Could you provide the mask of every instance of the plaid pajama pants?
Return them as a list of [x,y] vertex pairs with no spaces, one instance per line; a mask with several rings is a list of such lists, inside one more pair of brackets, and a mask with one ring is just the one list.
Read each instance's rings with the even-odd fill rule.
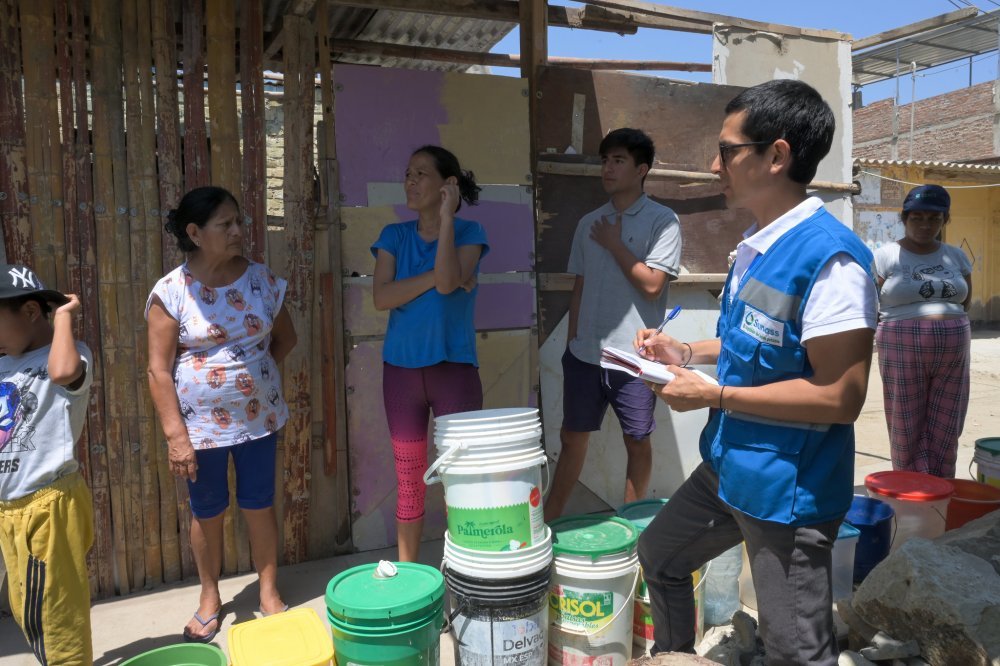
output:
[[959,436],[962,432],[967,411],[970,386],[970,325],[967,318],[941,320],[908,320],[880,322],[876,333],[879,367],[883,383],[884,404],[894,469],[922,472],[948,478],[954,478]]

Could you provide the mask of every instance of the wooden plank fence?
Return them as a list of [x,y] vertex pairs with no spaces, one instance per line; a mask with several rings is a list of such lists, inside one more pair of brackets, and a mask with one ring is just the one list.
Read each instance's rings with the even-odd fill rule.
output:
[[[291,564],[310,556],[310,537],[343,549],[348,541],[347,469],[334,458],[345,455],[345,444],[329,434],[326,448],[334,455],[318,468],[331,471],[323,497],[336,497],[335,506],[321,507],[328,523],[312,520],[313,450],[319,443],[323,414],[313,412],[311,383],[317,367],[319,327],[312,314],[319,295],[314,250],[316,229],[315,146],[313,126],[316,29],[310,18],[285,16],[287,42],[284,56],[290,81],[283,103],[285,122],[285,237],[268,251],[265,212],[265,110],[263,72],[264,15],[260,3],[214,0],[150,3],[143,0],[0,0],[0,222],[8,261],[31,264],[50,286],[79,294],[84,308],[76,334],[94,350],[93,387],[79,455],[95,504],[95,544],[87,560],[95,599],[145,589],[197,575],[190,549],[190,516],[186,487],[168,472],[165,443],[146,386],[146,329],[143,314],[148,293],[157,279],[184,259],[162,225],[186,189],[212,183],[226,187],[244,204],[248,256],[267,262],[290,282],[286,300],[299,334],[299,346],[285,364],[283,380],[292,418],[282,433],[278,473],[280,561]],[[226,573],[245,572],[252,568],[246,528],[233,503],[224,543]]]

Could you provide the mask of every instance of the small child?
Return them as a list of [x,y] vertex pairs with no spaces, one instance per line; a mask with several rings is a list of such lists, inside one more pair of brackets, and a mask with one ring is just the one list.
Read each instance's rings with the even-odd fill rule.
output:
[[[85,558],[93,542],[93,510],[91,496],[75,457],[75,446],[84,426],[92,375],[92,354],[85,344],[73,340],[72,317],[81,305],[76,295],[45,289],[38,277],[26,266],[0,264],[0,503],[0,548],[7,568],[11,609],[40,664],[92,665],[89,583]],[[53,306],[57,306],[51,323],[48,318]]]

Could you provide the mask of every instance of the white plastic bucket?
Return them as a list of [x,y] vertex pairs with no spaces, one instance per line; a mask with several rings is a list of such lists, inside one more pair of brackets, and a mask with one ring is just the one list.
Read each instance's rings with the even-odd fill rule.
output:
[[976,439],[973,462],[977,464],[977,473],[975,479],[981,483],[985,483],[1000,488],[1000,438],[996,437]]
[[868,495],[889,504],[895,512],[896,527],[889,553],[897,551],[909,538],[917,537],[933,539],[945,532],[947,507],[954,490],[953,485],[947,480],[924,473],[905,471],[886,471],[869,474],[864,482]]
[[[437,447],[440,455],[423,476],[426,484],[443,482],[447,512],[448,533],[454,546],[476,551],[518,551],[544,542],[546,538],[542,504],[543,488],[541,469],[547,462],[540,440],[542,429],[535,427],[515,427],[508,431],[506,426],[528,413],[537,421],[537,410],[530,409],[485,410],[449,415],[435,419]],[[474,435],[458,437],[447,430],[457,423],[473,423],[485,428]],[[492,418],[493,430],[488,428]]]
[[[554,546],[553,571],[549,589],[549,663],[562,665],[597,664],[604,666],[626,666],[632,655],[634,596],[639,577],[638,559],[635,548],[638,530],[627,521],[617,518],[594,516],[576,516],[557,520],[552,523]],[[592,545],[591,554],[587,554],[588,545]]]
[[832,549],[832,598],[833,602],[846,598],[850,598],[853,594],[853,577],[856,549],[861,531],[855,527],[845,522],[840,526],[837,538]]
[[548,569],[552,560],[551,530],[545,525],[543,540],[537,544],[513,551],[481,551],[465,548],[455,544],[449,532],[445,531],[442,567],[469,577],[485,580],[507,580],[527,576]]

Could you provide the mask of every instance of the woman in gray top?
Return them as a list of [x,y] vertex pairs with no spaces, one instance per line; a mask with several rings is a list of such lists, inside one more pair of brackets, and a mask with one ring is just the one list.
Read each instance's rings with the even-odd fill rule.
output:
[[958,445],[967,410],[970,380],[970,327],[967,312],[972,294],[971,264],[962,249],[941,242],[938,237],[950,218],[950,195],[939,185],[922,185],[911,190],[904,201],[902,215],[906,236],[875,251],[875,269],[880,295],[880,319],[876,336],[893,468],[927,473],[953,479]]

